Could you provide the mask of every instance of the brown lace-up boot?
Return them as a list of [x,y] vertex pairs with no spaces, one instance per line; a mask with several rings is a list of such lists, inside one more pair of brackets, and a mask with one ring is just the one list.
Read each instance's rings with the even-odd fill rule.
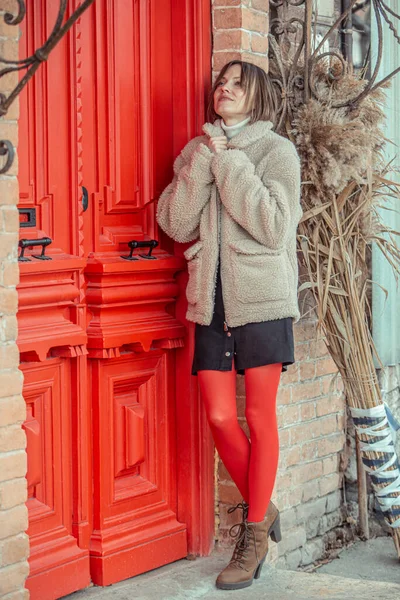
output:
[[[242,522],[247,520],[248,514],[249,505],[246,501],[242,500],[242,502],[240,502],[235,506],[229,508],[227,512],[230,514],[236,511],[237,509],[241,509],[243,511],[242,518]],[[267,508],[266,517],[272,523],[280,512],[271,500]],[[231,537],[236,537],[235,526],[233,526],[230,530]]]
[[281,540],[280,521],[279,512],[276,506],[271,502],[269,506],[264,520],[260,522],[248,522],[246,519],[230,528],[229,534],[233,537],[238,537],[236,544],[231,560],[228,565],[219,575],[216,581],[216,588],[229,590],[236,589],[240,589],[252,585],[254,579],[260,578],[259,577],[268,552],[268,540],[269,534],[276,543]]

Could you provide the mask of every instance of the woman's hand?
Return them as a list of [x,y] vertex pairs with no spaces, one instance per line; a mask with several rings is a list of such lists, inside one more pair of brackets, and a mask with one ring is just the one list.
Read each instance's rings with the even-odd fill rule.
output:
[[228,143],[226,136],[218,136],[214,137],[210,137],[209,139],[208,146],[211,151],[215,153],[219,153],[220,152],[227,149],[227,141]]

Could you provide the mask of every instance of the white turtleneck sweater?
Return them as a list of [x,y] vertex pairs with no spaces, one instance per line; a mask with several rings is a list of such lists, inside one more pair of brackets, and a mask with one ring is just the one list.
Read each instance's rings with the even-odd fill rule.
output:
[[[231,126],[227,126],[224,122],[222,118],[221,120],[221,126],[224,131],[228,141],[236,135],[248,124],[251,119],[250,117],[249,117],[236,124]],[[220,218],[220,213],[218,216],[219,220]],[[219,241],[219,249],[220,247],[220,239]]]
[[234,125],[230,126],[225,125],[224,121],[221,118],[221,126],[225,133],[227,138],[229,140],[236,135],[248,124],[251,119],[251,117],[249,117]]

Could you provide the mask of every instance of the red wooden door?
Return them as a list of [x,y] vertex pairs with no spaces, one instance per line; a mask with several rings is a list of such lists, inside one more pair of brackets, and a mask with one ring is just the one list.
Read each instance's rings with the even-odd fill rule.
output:
[[[55,599],[93,582],[104,586],[186,556],[188,552],[207,552],[212,538],[212,507],[211,482],[208,478],[211,455],[195,390],[189,390],[189,376],[177,377],[179,367],[188,361],[187,331],[180,306],[178,276],[186,263],[165,236],[159,236],[155,219],[155,202],[171,177],[173,157],[204,120],[203,95],[209,76],[209,6],[190,0],[97,0],[37,74],[21,101],[19,159],[20,183],[21,239],[43,241],[47,260],[40,257],[41,249],[27,242],[21,267],[19,337],[27,412],[30,560],[31,571],[27,584],[33,600]],[[56,17],[58,2],[30,0],[22,38],[21,55],[31,54],[49,34]],[[134,250],[134,260],[126,260],[131,242],[161,241],[149,259],[148,248]],[[201,452],[204,478],[200,493],[197,473],[192,472]],[[204,501],[208,507],[198,519],[193,513]],[[193,403],[183,416],[179,408],[189,401]]]

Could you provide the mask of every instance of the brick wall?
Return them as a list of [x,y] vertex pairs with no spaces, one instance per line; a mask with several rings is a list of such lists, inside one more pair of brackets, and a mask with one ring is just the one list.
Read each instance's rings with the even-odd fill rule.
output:
[[[22,376],[18,368],[19,356],[16,344],[17,326],[16,320],[18,271],[17,250],[19,220],[16,205],[18,200],[17,159],[8,175],[0,175],[0,597],[9,600],[19,600],[30,597],[27,591],[23,589],[28,572],[27,560],[29,549],[28,536],[24,533],[28,525],[28,518],[25,503],[27,495],[25,474],[26,470],[25,434],[21,427],[25,417],[25,403],[21,394],[22,388]],[[0,14],[0,55],[6,58],[16,58],[18,54],[18,28],[5,25],[1,11]],[[16,147],[18,131],[17,127],[18,103],[15,103],[6,116],[0,119],[0,130],[1,138],[9,139]],[[9,75],[0,79],[0,92],[9,92],[15,84],[16,75]],[[10,8],[15,9],[15,3],[10,3]]]
[[[343,475],[340,470],[340,456],[345,444],[345,403],[340,379],[335,376],[337,370],[328,353],[323,339],[316,339],[316,325],[314,319],[304,319],[295,326],[296,350],[296,363],[282,376],[277,403],[280,446],[279,468],[272,498],[281,511],[282,541],[277,545],[271,543],[268,560],[279,566],[294,568],[300,565],[306,565],[323,556],[325,548],[336,539],[335,529],[343,522],[341,485]],[[267,69],[268,0],[213,0],[213,71],[215,75],[226,62],[236,58],[253,62]],[[229,506],[242,499],[221,461],[217,457],[216,516],[216,536],[219,546],[230,545],[229,528],[238,518],[235,512],[232,518],[227,512]],[[238,394],[237,398],[239,419],[246,434],[244,378],[238,375],[237,384]]]

